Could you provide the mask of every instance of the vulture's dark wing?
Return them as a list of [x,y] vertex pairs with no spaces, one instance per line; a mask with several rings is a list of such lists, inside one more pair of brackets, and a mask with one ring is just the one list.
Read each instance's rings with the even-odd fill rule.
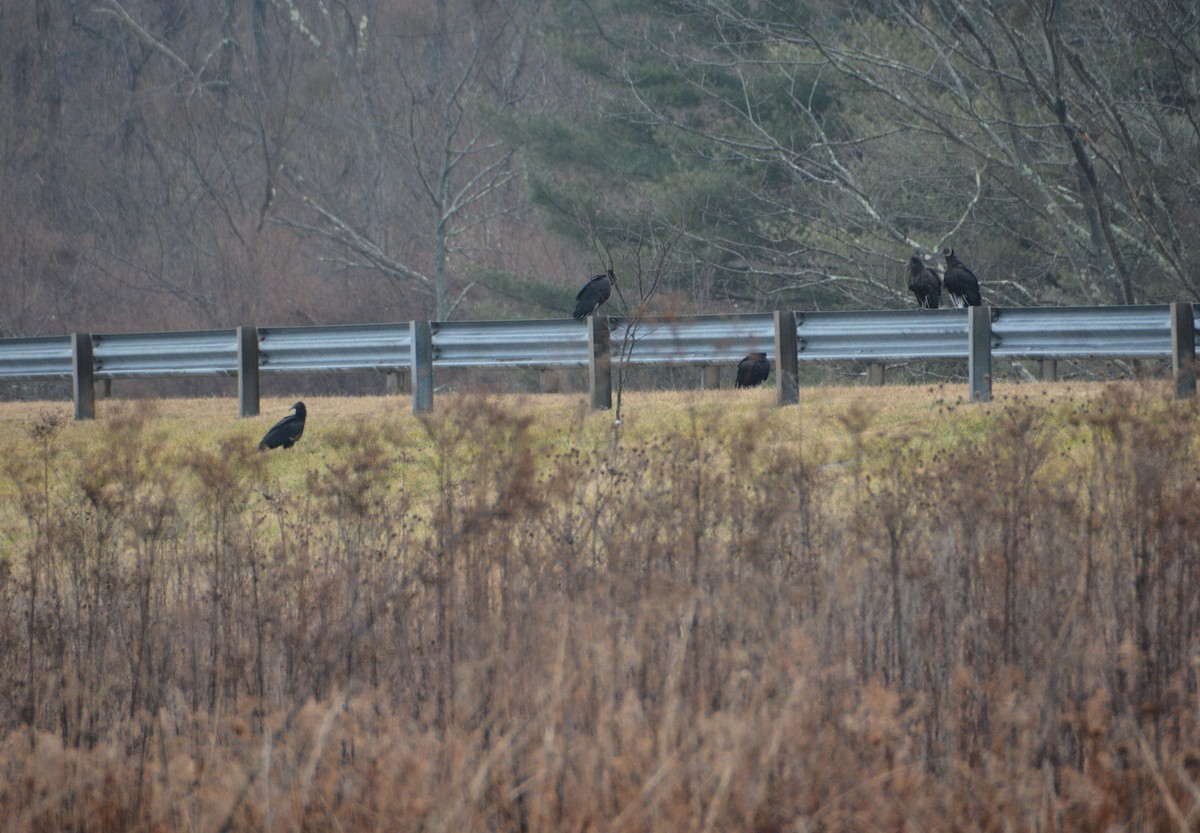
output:
[[916,299],[920,308],[937,309],[940,301],[941,287],[941,281],[937,272],[926,266],[919,256],[915,255],[910,258],[909,265],[909,279],[908,286]]
[[295,412],[276,423],[266,434],[260,442],[259,450],[273,449],[278,447],[289,448],[301,438],[305,428],[306,412],[303,403],[297,403],[294,407]]
[[770,363],[765,353],[759,352],[748,355],[739,362],[735,383],[736,388],[754,387],[762,384],[770,375]]
[[576,297],[576,307],[572,316],[577,320],[582,320],[592,313],[610,297],[612,289],[611,270],[609,273],[595,275],[582,287]]
[[956,307],[982,305],[979,281],[975,275],[956,255],[954,250],[950,248],[942,251],[946,261],[944,285]]

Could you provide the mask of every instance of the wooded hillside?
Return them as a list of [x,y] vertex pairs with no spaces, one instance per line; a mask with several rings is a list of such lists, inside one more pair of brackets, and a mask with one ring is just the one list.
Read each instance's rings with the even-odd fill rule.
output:
[[952,245],[982,279],[985,302],[1014,305],[1139,303],[1200,298],[1200,19],[1193,5],[1170,0],[993,3],[988,0],[753,3],[734,0],[474,0],[223,0],[211,4],[178,0],[0,0],[0,336],[73,331],[296,324],[453,317],[566,316],[573,293],[587,276],[610,266],[623,278],[618,305],[694,311],[910,306],[904,266],[915,250],[940,269],[942,247]]

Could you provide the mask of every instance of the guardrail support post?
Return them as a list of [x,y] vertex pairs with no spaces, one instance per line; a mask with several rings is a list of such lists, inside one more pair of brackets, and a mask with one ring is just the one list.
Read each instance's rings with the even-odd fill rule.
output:
[[238,326],[237,331],[238,355],[238,393],[240,416],[245,418],[258,416],[260,411],[259,359],[258,328],[251,326]]
[[95,402],[94,369],[92,337],[90,333],[73,333],[71,337],[72,351],[72,379],[74,406],[74,415],[76,420],[89,420],[95,418]]
[[1058,378],[1057,359],[1043,358],[1040,362],[1040,377],[1042,381],[1049,382],[1057,382]]
[[720,388],[720,365],[706,365],[702,367],[701,388],[704,390],[716,390]]
[[992,396],[991,315],[991,306],[970,306],[968,310],[968,370],[970,390],[970,398],[972,402],[989,402]]
[[1196,379],[1195,332],[1193,304],[1189,302],[1172,302],[1171,310],[1172,364],[1176,398],[1190,398],[1196,395]]
[[775,335],[776,387],[779,407],[799,403],[797,329],[795,312],[791,310],[776,310],[774,314]]
[[882,386],[885,384],[886,366],[883,362],[873,362],[868,365],[867,382],[868,386]]
[[433,360],[432,327],[430,321],[414,321],[410,322],[411,350],[412,396],[414,414],[430,413],[433,408]]
[[593,410],[608,410],[612,408],[611,351],[611,338],[608,317],[593,314],[587,318],[589,350],[589,391],[591,406]]

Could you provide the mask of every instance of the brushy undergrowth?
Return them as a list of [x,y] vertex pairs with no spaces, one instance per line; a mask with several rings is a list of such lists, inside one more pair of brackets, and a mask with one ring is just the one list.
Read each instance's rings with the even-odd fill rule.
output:
[[292,452],[263,455],[253,445],[268,422],[196,415],[213,404],[115,407],[94,424],[72,424],[53,411],[0,411],[0,486],[6,530],[0,538],[0,823],[7,830],[837,831],[1194,830],[1200,813],[1200,485],[1195,464],[1197,407],[1152,386],[1115,385],[1083,391],[1018,393],[984,407],[945,401],[937,391],[888,388],[807,397],[802,408],[771,409],[766,393],[630,398],[622,428],[566,399],[443,398],[435,415],[420,421],[391,405],[310,403],[310,431]]

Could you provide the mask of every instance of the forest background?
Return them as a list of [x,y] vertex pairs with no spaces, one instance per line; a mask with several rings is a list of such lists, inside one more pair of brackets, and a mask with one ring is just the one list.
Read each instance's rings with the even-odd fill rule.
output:
[[1200,299],[1200,11],[1181,0],[993,2],[646,0],[219,0],[2,0],[0,24],[0,337],[48,335],[83,329],[111,331],[462,318],[563,317],[581,280],[610,265],[622,280],[623,303],[682,313],[910,306],[903,266],[913,250],[930,257],[951,244],[983,279],[987,302],[1004,305],[1117,304]]

